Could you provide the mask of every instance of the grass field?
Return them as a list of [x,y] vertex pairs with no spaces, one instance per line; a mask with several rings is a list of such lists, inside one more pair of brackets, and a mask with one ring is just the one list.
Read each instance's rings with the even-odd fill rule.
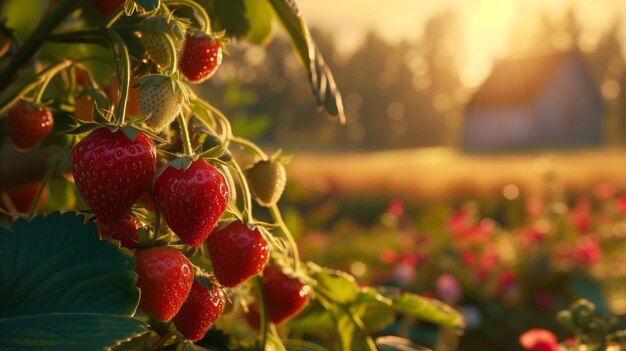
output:
[[322,192],[331,192],[340,196],[358,195],[362,196],[382,194],[407,198],[419,201],[442,201],[454,197],[480,197],[486,194],[501,194],[514,197],[517,192],[541,191],[550,175],[571,192],[586,191],[596,183],[611,182],[619,192],[626,189],[626,149],[593,149],[565,151],[537,151],[522,153],[466,154],[450,148],[426,148],[421,149],[378,152],[374,153],[320,154],[297,153],[288,169],[290,180],[307,189]]

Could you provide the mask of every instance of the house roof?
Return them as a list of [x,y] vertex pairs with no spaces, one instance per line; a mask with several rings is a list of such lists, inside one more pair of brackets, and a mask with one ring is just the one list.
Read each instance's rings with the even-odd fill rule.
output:
[[490,75],[478,89],[466,106],[469,110],[482,107],[526,105],[530,103],[550,80],[560,65],[565,59],[577,55],[572,51],[542,56],[513,59],[505,59],[495,65]]

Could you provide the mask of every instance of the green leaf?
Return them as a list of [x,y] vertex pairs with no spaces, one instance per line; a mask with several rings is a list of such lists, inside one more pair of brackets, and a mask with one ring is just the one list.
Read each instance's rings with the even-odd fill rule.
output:
[[130,315],[134,313],[139,299],[139,291],[136,287],[137,276],[134,270],[135,263],[131,252],[127,250],[120,250],[111,242],[101,241],[96,225],[92,223],[84,223],[84,217],[69,212],[62,215],[56,212],[46,216],[37,216],[31,222],[21,219],[16,220],[10,229],[0,228],[0,252],[3,252],[3,259],[0,264],[2,287],[0,294],[0,318],[49,313],[84,312]]
[[464,328],[465,324],[461,314],[448,305],[435,299],[427,298],[414,294],[405,292],[397,296],[392,297],[392,303],[391,307],[397,311],[405,313],[415,317],[421,320],[429,322],[447,328]]
[[36,315],[0,320],[0,350],[18,350],[22,351],[31,350],[65,351],[78,350],[102,350],[107,347],[145,332],[143,321],[125,316],[98,314],[77,313],[65,314]]
[[271,39],[273,32],[272,20],[273,16],[273,11],[268,2],[256,0],[245,0],[244,5],[246,9],[245,16],[248,22],[249,26],[248,30],[246,34],[246,39],[255,44],[265,44]]
[[292,0],[269,0],[275,11],[277,16],[291,38],[295,48],[307,72],[310,85],[317,101],[318,105],[324,109],[328,114],[338,119],[341,123],[345,123],[345,118],[342,100],[340,93],[334,81],[333,75],[326,64],[322,55],[317,48],[302,18],[302,16]]
[[394,336],[384,336],[382,337],[378,337],[375,341],[377,346],[380,351],[431,351],[428,348],[414,344],[409,340],[402,338]]
[[[139,291],[136,287],[137,276],[134,271],[135,263],[131,251],[120,249],[111,241],[101,241],[95,223],[84,223],[84,217],[71,212],[63,214],[55,212],[47,216],[39,215],[29,222],[23,219],[17,219],[9,229],[0,227],[0,251],[2,255],[0,262],[0,321],[0,349],[5,345],[21,349],[31,347],[30,340],[39,335],[47,345],[63,345],[60,349],[72,349],[68,344],[87,345],[95,341],[110,345],[137,334],[142,323],[125,316],[134,315],[139,299]],[[102,328],[112,319],[121,321],[129,326],[124,333],[113,327]],[[81,349],[94,349],[94,346]],[[36,348],[42,349],[41,343]]]
[[332,293],[333,302],[340,304],[351,304],[357,297],[359,293],[359,288],[354,278],[345,272],[327,269],[324,269],[313,274],[311,277],[317,281],[316,289],[322,289],[328,293]]
[[294,330],[299,330],[304,332],[314,330],[320,333],[329,333],[334,331],[334,321],[330,313],[322,306],[316,300],[312,300],[309,306],[301,313],[294,318],[288,321],[288,326]]

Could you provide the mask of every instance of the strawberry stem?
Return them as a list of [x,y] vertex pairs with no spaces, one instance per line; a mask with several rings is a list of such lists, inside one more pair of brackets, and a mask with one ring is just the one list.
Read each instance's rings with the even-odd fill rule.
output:
[[296,243],[290,231],[284,222],[278,206],[275,204],[269,207],[270,213],[275,222],[279,225],[284,235],[288,242],[293,258],[294,262],[293,263],[293,268],[295,272],[299,270],[300,261],[299,254]]
[[[125,116],[127,100],[130,82],[130,58],[125,44],[117,32],[111,30],[107,30],[107,37],[110,38],[113,43],[112,47],[114,54],[116,63],[121,63],[115,65],[117,73],[118,86],[121,90],[117,108],[117,125],[122,126],[125,121]],[[121,62],[117,61],[121,58]]]
[[199,4],[194,1],[186,0],[166,0],[166,5],[179,5],[186,6],[192,9],[197,11],[200,15],[202,17],[203,25],[202,31],[208,35],[212,34],[210,18],[204,8]]
[[160,349],[175,333],[175,329],[170,329],[167,333],[161,336],[160,337],[157,341],[150,349],[150,351],[155,351]]
[[248,148],[254,152],[260,157],[264,160],[268,160],[268,157],[261,148],[257,146],[257,145],[246,139],[234,136],[231,136],[230,141],[237,144],[244,146]]
[[28,220],[32,219],[38,206],[41,197],[45,188],[48,184],[51,179],[54,172],[54,164],[48,168],[34,198],[28,213]]
[[193,150],[187,126],[186,120],[183,114],[179,113],[177,117],[178,125],[179,123],[180,135],[183,144],[184,154],[188,156],[193,156]]
[[3,91],[13,83],[13,78],[20,70],[20,68],[29,63],[46,39],[47,35],[52,32],[57,25],[66,17],[72,13],[78,6],[81,2],[73,0],[60,0],[47,15],[44,16],[39,24],[36,28],[26,40],[12,59],[0,74],[0,91]]
[[259,295],[260,308],[259,312],[260,320],[260,335],[261,337],[259,350],[262,351],[266,350],[267,337],[269,326],[269,319],[268,310],[265,291],[262,278],[259,274],[255,278],[255,282],[257,283],[257,287]]
[[0,113],[5,111],[21,98],[25,94],[43,84],[48,78],[48,77],[56,74],[60,71],[68,67],[73,63],[69,60],[63,60],[50,66],[38,73],[33,75],[30,79],[26,80],[25,84],[20,86],[16,84],[13,85],[0,96]]
[[248,185],[247,180],[241,168],[238,163],[234,161],[231,161],[227,164],[234,169],[237,175],[242,193],[243,208],[242,215],[242,221],[247,224],[253,218],[252,213],[252,199],[250,190]]

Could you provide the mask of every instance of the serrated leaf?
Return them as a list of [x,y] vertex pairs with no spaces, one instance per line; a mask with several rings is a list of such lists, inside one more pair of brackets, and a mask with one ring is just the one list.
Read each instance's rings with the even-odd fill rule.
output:
[[345,123],[345,118],[342,99],[339,91],[334,81],[332,73],[326,64],[322,55],[316,46],[303,20],[299,11],[292,0],[269,0],[275,11],[279,20],[291,38],[295,48],[307,72],[310,86],[318,104],[326,112],[330,115],[338,119],[342,124]]
[[329,312],[315,300],[310,302],[310,306],[306,308],[303,312],[287,322],[287,325],[294,330],[299,330],[304,332],[314,330],[319,333],[331,333],[334,329],[334,320]]
[[26,351],[32,350],[65,351],[75,351],[101,350],[145,332],[144,323],[140,320],[125,316],[101,314],[73,313],[69,314],[57,314],[26,316],[12,319],[0,319],[0,349],[7,351],[13,350]]
[[[95,223],[84,223],[84,217],[71,212],[63,214],[56,212],[46,216],[40,215],[29,222],[23,219],[17,219],[9,229],[0,227],[0,251],[2,255],[0,262],[0,349],[5,345],[21,350],[31,348],[43,349],[42,344],[29,344],[40,341],[37,336],[45,337],[46,351],[56,345],[62,345],[57,349],[95,349],[92,343],[100,342],[104,345],[110,345],[141,332],[142,323],[123,316],[134,315],[139,299],[139,291],[136,287],[137,276],[134,271],[135,263],[131,251],[120,249],[110,241],[101,241]],[[114,327],[104,329],[102,323],[113,319],[129,324],[123,333]],[[70,344],[86,346],[71,348]],[[88,329],[81,329],[81,325]]]
[[136,287],[137,276],[134,270],[135,263],[131,252],[127,250],[120,250],[111,242],[100,240],[96,225],[92,223],[84,223],[84,217],[71,212],[62,214],[55,212],[46,216],[37,216],[30,223],[23,219],[16,220],[10,229],[0,228],[0,250],[3,254],[3,258],[0,262],[0,276],[2,283],[0,294],[0,318],[11,318],[28,315],[55,313],[83,312],[128,315],[134,314],[139,299],[139,291]]

